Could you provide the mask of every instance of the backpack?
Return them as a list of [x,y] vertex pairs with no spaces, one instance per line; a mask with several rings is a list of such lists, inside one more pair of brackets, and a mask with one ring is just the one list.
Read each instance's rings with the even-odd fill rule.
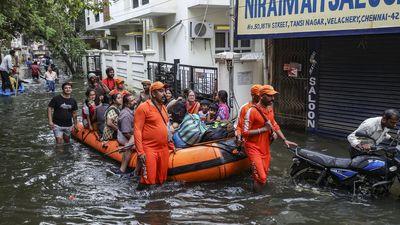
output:
[[235,132],[234,127],[232,123],[228,121],[218,121],[211,124],[210,124],[208,129],[203,136],[201,142],[205,142],[215,140],[231,137],[232,137],[236,134],[233,133]]
[[207,127],[201,120],[198,114],[191,114],[187,113],[182,122],[179,126],[176,132],[178,132],[179,135],[183,141],[189,145],[192,145],[200,142],[203,136],[207,129]]

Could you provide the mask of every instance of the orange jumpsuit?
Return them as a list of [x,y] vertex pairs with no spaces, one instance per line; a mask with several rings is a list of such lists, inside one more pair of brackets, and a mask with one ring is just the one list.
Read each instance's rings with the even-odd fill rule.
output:
[[[149,99],[138,107],[135,113],[134,120],[134,136],[137,154],[145,154],[146,158],[147,180],[141,175],[140,183],[145,184],[161,184],[165,182],[167,178],[169,156],[168,141],[168,132],[167,127],[162,118],[160,113],[152,103],[150,99]],[[166,107],[162,104],[161,112],[165,121],[168,121],[168,116]]]
[[239,117],[237,121],[238,121],[236,127],[236,135],[242,135],[243,131],[244,122],[246,114],[248,110],[254,104],[251,101],[243,105],[240,109]]
[[[253,136],[249,136],[249,131],[255,129],[262,128],[266,122],[258,110],[252,107],[247,111],[245,118],[244,123],[243,133],[242,134],[245,138],[245,147],[252,170],[253,179],[262,184],[266,184],[267,180],[270,162],[270,136],[272,132],[267,131]],[[274,114],[271,106],[266,109],[257,104],[258,108],[262,111],[266,118],[271,122],[273,131],[277,131],[281,129],[274,118]]]

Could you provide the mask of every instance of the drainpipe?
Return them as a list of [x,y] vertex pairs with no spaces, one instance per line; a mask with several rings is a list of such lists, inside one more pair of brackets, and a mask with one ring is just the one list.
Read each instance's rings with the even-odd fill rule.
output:
[[234,4],[235,0],[230,0],[230,18],[229,16],[230,22],[230,34],[229,38],[230,42],[230,51],[232,54],[232,58],[230,64],[230,66],[228,61],[226,62],[229,70],[229,92],[230,100],[229,104],[231,108],[235,107],[233,105],[235,100],[234,91],[234,57],[234,15]]

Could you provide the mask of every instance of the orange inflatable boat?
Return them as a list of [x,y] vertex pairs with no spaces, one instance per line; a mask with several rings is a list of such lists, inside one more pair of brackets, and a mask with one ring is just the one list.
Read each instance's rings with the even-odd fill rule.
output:
[[[188,182],[198,182],[220,180],[239,173],[249,169],[249,163],[244,151],[237,151],[233,139],[226,140],[212,143],[206,143],[191,147],[179,150],[175,153],[170,153],[169,161],[168,180]],[[82,124],[78,124],[79,128],[77,132],[72,133],[73,137],[79,141],[102,153],[106,154],[111,153],[108,156],[120,162],[122,159],[122,154],[114,151],[121,147],[115,139],[104,144],[100,141],[98,141],[94,132],[84,128]],[[136,164],[136,153],[133,153],[128,167],[134,168]]]

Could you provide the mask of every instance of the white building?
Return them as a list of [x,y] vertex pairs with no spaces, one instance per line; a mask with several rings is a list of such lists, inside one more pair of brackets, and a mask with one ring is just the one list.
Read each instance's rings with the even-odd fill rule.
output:
[[[218,89],[229,90],[226,81],[226,65],[219,65],[215,59],[215,54],[230,50],[229,39],[229,0],[115,0],[110,2],[110,6],[104,8],[103,13],[94,14],[86,11],[86,27],[88,31],[103,30],[104,34],[100,41],[103,51],[90,51],[90,54],[101,54],[101,70],[103,74],[106,67],[112,66],[116,71],[117,76],[123,77],[133,88],[141,88],[140,81],[148,77],[149,62],[158,62],[173,63],[175,59],[180,59],[180,64],[202,67],[218,68]],[[246,94],[236,93],[237,96],[243,96],[244,101],[238,99],[240,104],[249,99],[248,89],[252,83],[264,81],[262,54],[258,54],[258,61],[250,65],[247,60],[244,67],[253,72],[246,75],[254,76],[247,82],[242,83],[242,89],[235,84],[236,91],[246,90]],[[263,40],[240,40],[235,42],[235,52],[241,53],[258,52],[263,53]],[[239,71],[244,62],[238,61],[238,68],[234,71]],[[208,73],[204,69],[202,73]],[[195,71],[191,73],[201,74]],[[208,91],[214,92],[214,88]],[[90,66],[92,62],[88,62]]]

